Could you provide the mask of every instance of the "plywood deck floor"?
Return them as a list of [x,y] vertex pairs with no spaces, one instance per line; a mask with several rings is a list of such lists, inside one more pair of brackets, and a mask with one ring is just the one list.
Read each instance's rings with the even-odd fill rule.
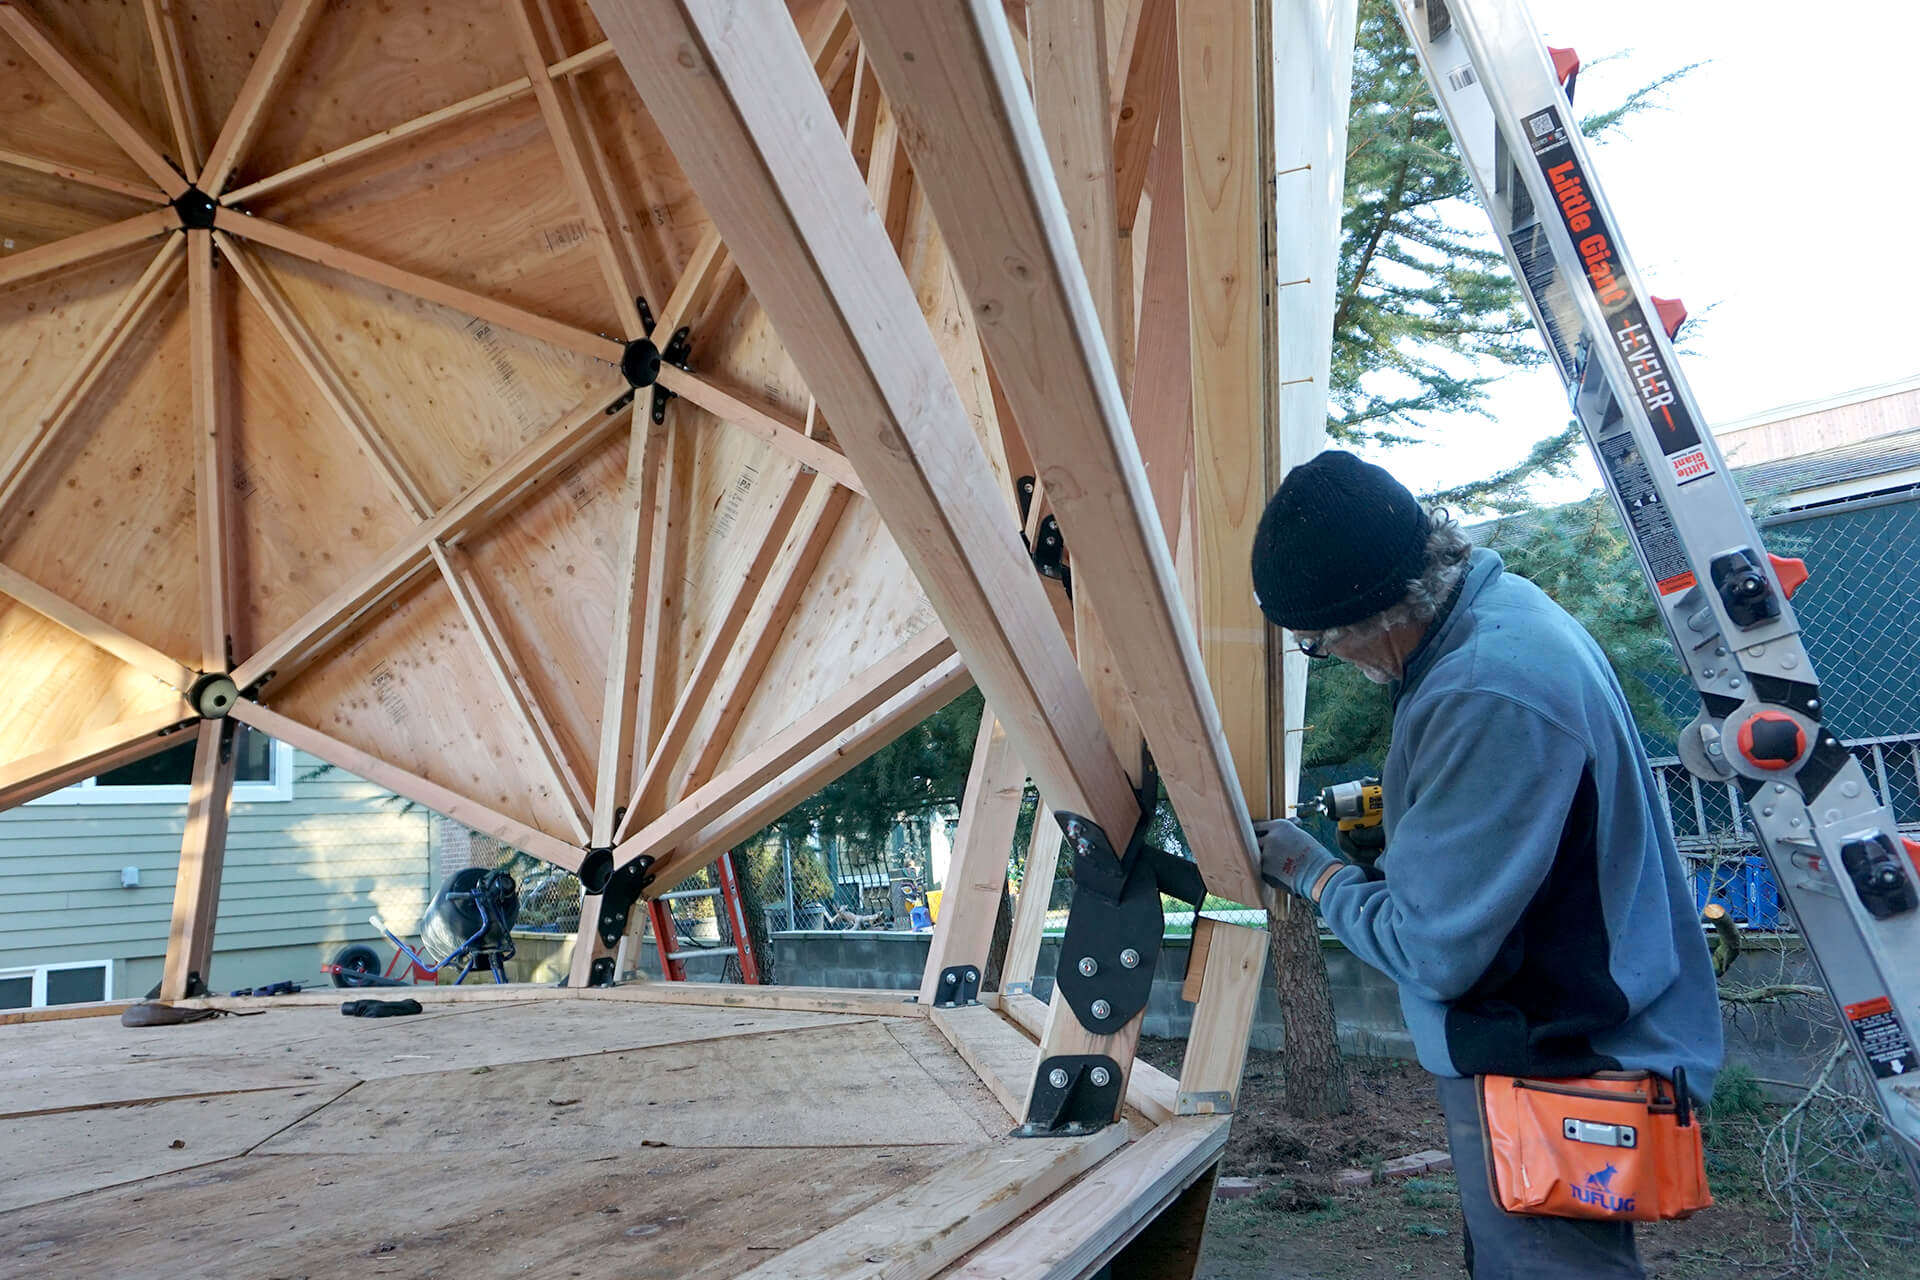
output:
[[332,1007],[276,1007],[261,1015],[168,1028],[130,1029],[107,1017],[0,1027],[0,1275],[262,1277],[725,1276],[747,1270],[978,1149],[1007,1142],[1008,1115],[926,1018],[701,1006],[527,999],[429,1006],[419,1017],[349,1020]]

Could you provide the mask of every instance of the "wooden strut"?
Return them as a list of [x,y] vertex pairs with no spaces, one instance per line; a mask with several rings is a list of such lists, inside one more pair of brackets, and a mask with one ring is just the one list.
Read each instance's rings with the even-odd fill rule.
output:
[[277,12],[265,40],[249,67],[248,73],[201,170],[197,184],[202,191],[217,197],[241,161],[263,120],[267,105],[292,69],[293,62],[324,6],[324,0],[287,0]]
[[[178,215],[170,208],[161,208],[0,258],[0,288],[40,275],[108,255],[177,229],[180,225]],[[0,14],[9,11],[0,4]]]
[[150,40],[158,65],[158,76],[181,170],[189,183],[197,182],[200,166],[207,152],[207,144],[191,99],[191,84],[172,0],[141,0]]
[[182,699],[167,707],[128,718],[111,725],[79,735],[56,747],[0,765],[0,809],[11,807],[168,749],[180,740],[171,736],[195,715]]
[[15,3],[0,3],[0,27],[34,60],[172,201],[188,189],[187,181],[169,163],[119,102],[64,50],[39,20]]
[[1009,856],[1026,784],[1026,771],[1002,726],[988,706],[981,717],[943,892],[920,988],[922,1003],[937,1003],[948,995],[947,970],[967,966],[984,974],[1001,897],[1006,884]]
[[0,165],[10,166],[61,178],[72,182],[136,199],[159,203],[165,202],[166,198],[157,188],[69,163],[51,160],[0,147]]

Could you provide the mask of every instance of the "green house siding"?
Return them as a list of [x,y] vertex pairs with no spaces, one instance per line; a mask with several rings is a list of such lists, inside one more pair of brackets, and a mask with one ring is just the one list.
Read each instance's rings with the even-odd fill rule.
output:
[[[431,815],[365,780],[336,770],[308,779],[322,762],[295,752],[291,800],[237,801],[232,807],[215,938],[212,984],[219,990],[289,978],[317,982],[319,964],[345,941],[378,938],[366,919],[376,911],[395,928],[411,931],[430,896]],[[26,805],[0,814],[0,970],[82,961],[115,960],[114,994],[143,994],[157,977],[167,938],[186,804]],[[140,886],[122,888],[121,871],[138,866]]]

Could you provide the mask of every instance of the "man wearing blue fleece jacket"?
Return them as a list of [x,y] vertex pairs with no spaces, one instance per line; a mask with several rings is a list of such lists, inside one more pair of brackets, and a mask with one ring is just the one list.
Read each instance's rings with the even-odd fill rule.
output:
[[1344,658],[1393,691],[1392,741],[1383,771],[1387,850],[1373,869],[1343,863],[1291,821],[1260,824],[1263,876],[1317,903],[1330,930],[1357,956],[1394,979],[1421,1064],[1436,1076],[1462,1198],[1469,1272],[1478,1280],[1525,1276],[1643,1276],[1629,1223],[1509,1215],[1492,1199],[1474,1075],[1569,1077],[1616,1069],[1684,1072],[1690,1091],[1705,1101],[1723,1059],[1720,1020],[1710,957],[1664,811],[1624,696],[1600,648],[1567,613],[1488,550],[1475,550],[1444,512],[1429,512],[1385,470],[1332,450],[1294,469],[1271,500],[1256,532],[1251,573],[1264,613],[1312,656]]

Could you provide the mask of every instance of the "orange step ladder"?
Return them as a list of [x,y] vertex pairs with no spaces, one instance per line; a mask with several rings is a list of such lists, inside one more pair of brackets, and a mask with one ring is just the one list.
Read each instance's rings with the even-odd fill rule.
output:
[[[688,959],[714,957],[737,957],[743,981],[748,984],[761,984],[760,971],[746,919],[732,852],[721,854],[714,864],[718,887],[668,892],[647,901],[650,925],[665,980],[687,981],[685,964]],[[678,931],[672,915],[672,904],[678,900],[717,899],[732,932],[733,944],[728,946],[682,948],[678,946]]]

